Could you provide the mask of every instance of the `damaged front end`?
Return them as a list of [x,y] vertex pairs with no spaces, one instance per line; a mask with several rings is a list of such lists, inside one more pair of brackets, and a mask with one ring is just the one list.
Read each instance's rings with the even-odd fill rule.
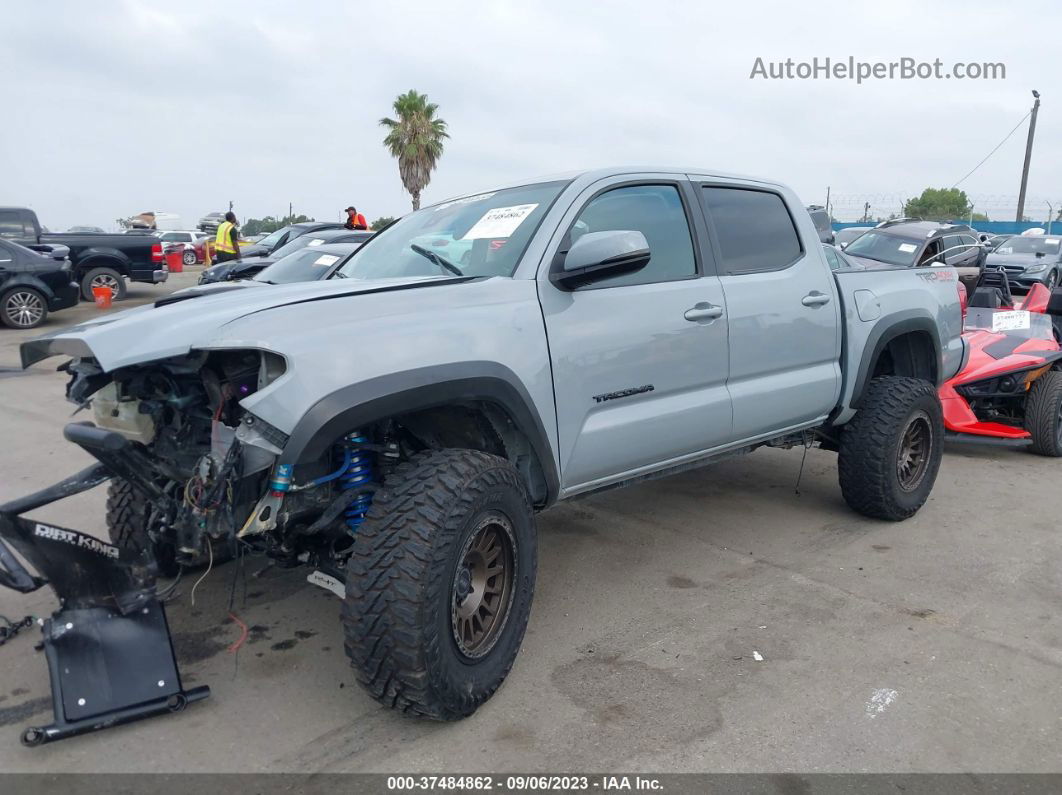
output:
[[[60,599],[60,608],[43,626],[56,717],[53,725],[25,730],[22,742],[33,745],[183,708],[188,702],[207,697],[209,688],[182,689],[163,608],[156,590],[156,578],[251,552],[265,555],[281,566],[308,564],[314,568],[309,581],[335,590],[353,543],[352,531],[364,519],[376,481],[377,464],[397,455],[383,429],[345,434],[319,461],[299,465],[300,483],[294,482],[292,467],[277,463],[288,437],[242,407],[240,402],[285,375],[285,358],[262,350],[194,350],[187,354],[106,372],[91,355],[78,356],[59,367],[70,375],[67,398],[92,414],[92,421],[68,424],[64,435],[96,458],[99,464],[42,491],[0,507],[0,584],[27,593],[49,583]],[[73,530],[24,519],[21,514],[101,484],[109,480],[108,526],[111,544]],[[38,572],[30,574],[2,541],[6,540]]]

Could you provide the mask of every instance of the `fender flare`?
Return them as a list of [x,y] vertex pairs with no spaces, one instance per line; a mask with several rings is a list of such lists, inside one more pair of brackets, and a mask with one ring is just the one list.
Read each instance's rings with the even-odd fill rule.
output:
[[873,367],[888,344],[902,335],[914,332],[926,332],[932,343],[937,372],[934,387],[940,387],[943,356],[938,327],[930,316],[916,310],[908,310],[900,313],[894,313],[878,321],[869,332],[858,367],[850,402],[853,407],[858,407]]
[[90,247],[77,252],[76,258],[72,258],[79,277],[89,270],[95,267],[110,267],[124,276],[130,276],[132,263],[129,257],[117,249]]
[[294,465],[315,461],[344,433],[379,420],[425,409],[470,402],[489,402],[505,411],[517,428],[527,439],[540,465],[547,489],[546,505],[555,501],[559,494],[559,474],[545,427],[532,399],[516,374],[505,366],[494,362],[481,361],[448,364],[392,373],[338,389],[315,402],[292,430],[277,463]]

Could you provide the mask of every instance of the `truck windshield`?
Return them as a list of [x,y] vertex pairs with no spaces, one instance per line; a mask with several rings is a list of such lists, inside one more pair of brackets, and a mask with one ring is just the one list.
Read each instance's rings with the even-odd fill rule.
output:
[[913,265],[919,248],[919,244],[910,240],[873,231],[866,231],[845,247],[845,254],[871,259],[889,264],[907,266]]
[[473,195],[427,207],[406,216],[376,235],[354,254],[336,273],[341,277],[367,279],[461,274],[467,276],[511,276],[524,250],[545,214],[567,182],[558,181],[529,185]]

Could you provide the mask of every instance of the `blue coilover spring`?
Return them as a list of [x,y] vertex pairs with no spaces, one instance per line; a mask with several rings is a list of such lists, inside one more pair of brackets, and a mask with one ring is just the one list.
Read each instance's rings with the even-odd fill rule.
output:
[[[362,486],[372,482],[375,476],[374,453],[357,447],[370,441],[359,430],[347,436],[345,442],[349,445],[350,455],[349,465],[339,479],[341,488],[346,490]],[[345,510],[344,517],[349,530],[354,533],[363,522],[372,501],[372,493],[366,492],[355,497]]]

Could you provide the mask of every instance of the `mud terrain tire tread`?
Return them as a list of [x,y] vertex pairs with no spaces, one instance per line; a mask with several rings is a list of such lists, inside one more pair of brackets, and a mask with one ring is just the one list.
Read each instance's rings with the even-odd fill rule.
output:
[[[378,702],[402,712],[439,720],[455,720],[471,714],[497,690],[512,666],[527,626],[534,586],[537,557],[533,512],[523,482],[513,466],[503,458],[474,450],[445,449],[421,452],[398,466],[375,495],[367,520],[357,529],[353,553],[348,563],[346,593],[341,613],[347,653],[359,682]],[[503,512],[512,524],[515,540],[516,573],[507,621],[492,649],[474,662],[460,657],[450,632],[451,589],[457,554],[479,515],[488,510]]]
[[[838,459],[839,482],[844,499],[852,509],[871,518],[898,521],[908,518],[918,511],[927,499],[936,478],[943,452],[944,428],[942,410],[936,390],[930,382],[919,378],[888,376],[876,378],[870,383],[855,417],[844,427]],[[896,473],[897,447],[908,418],[917,409],[923,409],[928,414],[932,432],[932,443],[927,469],[918,488],[911,492],[905,492],[900,488]]]
[[[147,526],[150,515],[150,501],[126,480],[114,477],[108,484],[106,507],[106,522],[112,543],[124,551],[129,551],[135,556],[152,546],[151,541],[147,533]],[[179,568],[169,551],[156,549],[154,553],[159,567],[159,573],[165,576],[175,576]]]

